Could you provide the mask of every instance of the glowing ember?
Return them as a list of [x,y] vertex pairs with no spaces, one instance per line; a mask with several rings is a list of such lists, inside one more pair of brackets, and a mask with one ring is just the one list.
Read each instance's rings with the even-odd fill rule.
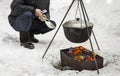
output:
[[[96,53],[93,54],[91,51],[89,51],[89,50],[83,47],[82,46],[76,47],[75,48],[70,48],[67,54],[69,54],[70,57],[72,57],[74,60],[77,60],[77,61],[88,61],[88,60],[94,60],[94,56],[96,56]],[[93,56],[93,55],[95,55]]]

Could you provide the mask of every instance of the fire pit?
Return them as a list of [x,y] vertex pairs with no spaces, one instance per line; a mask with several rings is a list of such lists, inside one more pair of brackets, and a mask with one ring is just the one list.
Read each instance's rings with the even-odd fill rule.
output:
[[[85,48],[81,46],[77,47],[71,48],[60,50],[61,56],[61,62],[62,66],[68,66],[74,69],[75,70],[80,70],[78,71],[87,70],[96,70],[96,67],[94,58],[91,56],[95,55],[96,60],[98,65],[98,69],[102,68],[103,66],[103,58],[100,56],[94,53],[94,54],[92,52]],[[79,48],[79,52],[78,50]]]

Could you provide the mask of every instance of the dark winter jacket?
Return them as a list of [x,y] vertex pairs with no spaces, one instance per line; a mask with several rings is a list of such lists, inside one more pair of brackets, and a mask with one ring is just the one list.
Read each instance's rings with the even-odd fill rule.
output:
[[46,14],[48,18],[49,16],[50,18],[49,13],[49,8],[50,0],[13,0],[11,6],[11,12],[9,16],[8,17],[9,22],[12,26],[12,23],[14,23],[14,21],[16,18],[17,17],[22,13],[26,11],[29,11],[33,13],[34,14],[36,8],[38,8],[42,10],[47,10]]

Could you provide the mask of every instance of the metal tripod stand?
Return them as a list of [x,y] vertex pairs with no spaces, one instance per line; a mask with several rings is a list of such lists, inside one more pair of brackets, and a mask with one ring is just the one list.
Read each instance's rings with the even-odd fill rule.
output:
[[[94,51],[92,41],[90,37],[88,28],[87,21],[89,21],[89,18],[86,10],[84,5],[83,0],[77,0],[79,5],[81,6],[82,16],[83,14],[83,19],[84,19],[87,30],[87,34],[89,38],[90,46],[91,44],[92,53],[94,53]],[[53,37],[46,50],[42,58],[44,58],[47,52],[51,45],[59,30],[64,21],[70,10],[73,4],[76,0],[73,0],[68,9],[66,13],[59,26]],[[98,50],[100,50],[98,43],[93,30],[92,29],[92,33],[96,43]],[[93,54],[93,56],[95,60],[94,59],[97,71],[98,75],[99,73],[99,71],[97,62],[95,57]]]

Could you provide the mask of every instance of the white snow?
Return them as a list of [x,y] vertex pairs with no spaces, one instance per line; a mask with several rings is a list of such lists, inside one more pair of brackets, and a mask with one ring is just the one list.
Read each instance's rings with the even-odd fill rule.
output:
[[[19,43],[19,33],[13,30],[11,26],[9,25],[7,17],[10,11],[10,7],[9,7],[12,0],[0,0],[0,26],[1,24],[0,33],[0,76],[116,76],[120,76],[120,47],[120,20],[120,0],[83,0],[85,3],[86,8],[91,21],[94,25],[94,30],[95,34],[100,46],[101,50],[97,50],[97,48],[92,36],[91,36],[93,43],[95,51],[96,52],[103,57],[104,57],[104,68],[100,69],[100,74],[98,75],[96,71],[84,70],[80,72],[76,70],[68,70],[62,71],[53,67],[60,64],[60,49],[63,49],[77,46],[82,45],[90,50],[90,46],[88,41],[84,43],[80,43],[78,44],[72,43],[67,40],[64,35],[63,28],[60,29],[45,57],[46,58],[42,59],[42,56],[46,49],[56,30],[55,30],[43,35],[39,35],[35,36],[40,40],[40,43],[36,44],[35,45],[35,49],[31,50],[21,47]],[[51,0],[51,19],[56,20],[58,27],[60,23],[70,4],[72,0]],[[68,15],[70,15],[65,19],[68,20],[74,18],[75,3],[72,9]]]

